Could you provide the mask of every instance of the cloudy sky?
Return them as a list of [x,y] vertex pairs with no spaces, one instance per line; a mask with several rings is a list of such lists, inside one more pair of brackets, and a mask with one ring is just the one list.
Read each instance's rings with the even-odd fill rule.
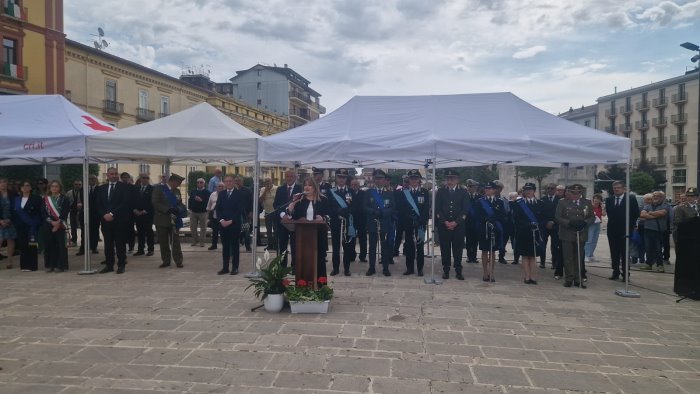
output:
[[554,113],[594,103],[596,98],[607,94],[680,75],[691,65],[692,53],[678,46],[686,40],[700,45],[700,0],[345,0],[185,0],[123,0],[117,1],[71,0],[65,2],[65,31],[69,38],[89,45],[99,25],[103,28],[110,43],[107,52],[139,63],[176,77],[186,68],[203,66],[210,70],[213,81],[223,82],[235,75],[235,71],[247,69],[258,63],[281,66],[285,63],[312,82],[310,86],[322,94],[321,101],[331,112],[355,95],[418,95],[510,91],[544,110]]

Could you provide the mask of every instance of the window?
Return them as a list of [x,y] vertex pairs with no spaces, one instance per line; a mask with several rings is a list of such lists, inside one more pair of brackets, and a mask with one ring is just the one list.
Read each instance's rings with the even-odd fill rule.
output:
[[141,163],[139,166],[139,174],[150,174],[150,165],[146,163]]
[[257,90],[261,90],[261,82],[257,82]]
[[105,87],[105,100],[116,102],[117,94],[117,82],[113,80],[106,80]]
[[257,71],[257,76],[261,76],[261,73],[262,71],[263,70],[259,69],[255,71]]
[[584,123],[585,126],[590,127],[590,120],[585,120]]
[[118,168],[118,165],[115,163],[110,163],[108,164],[107,165],[107,169],[114,168]]
[[676,148],[676,156],[680,158],[684,155],[684,145],[677,145]]
[[686,169],[674,169],[673,172],[673,177],[672,182],[675,183],[686,183]]
[[190,170],[189,173],[191,173],[197,171],[197,167],[195,166],[190,166]]
[[18,65],[18,59],[17,52],[18,48],[17,41],[12,39],[3,38],[2,42],[3,46],[2,58],[4,63],[12,65]]
[[[661,88],[659,91],[659,98],[661,99],[665,98],[665,88]],[[659,100],[662,101],[664,100]]]
[[262,105],[262,101],[261,99],[257,99],[257,105],[260,106]]
[[160,105],[160,110],[161,116],[166,116],[170,114],[169,100],[169,96],[161,96]]
[[138,97],[138,104],[139,108],[143,109],[147,109],[149,108],[148,101],[148,91],[140,89],[139,88]]
[[684,84],[679,84],[678,87],[678,93],[681,94],[685,93],[685,84],[683,83]]

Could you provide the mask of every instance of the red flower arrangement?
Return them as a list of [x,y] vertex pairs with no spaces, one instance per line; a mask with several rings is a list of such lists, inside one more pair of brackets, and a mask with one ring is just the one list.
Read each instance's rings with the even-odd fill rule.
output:
[[318,282],[320,286],[317,290],[314,290],[312,284],[303,279],[299,279],[295,284],[287,286],[286,290],[286,294],[289,301],[298,301],[302,302],[313,301],[323,301],[330,300],[333,296],[333,289],[328,286],[328,279],[325,277],[319,277]]

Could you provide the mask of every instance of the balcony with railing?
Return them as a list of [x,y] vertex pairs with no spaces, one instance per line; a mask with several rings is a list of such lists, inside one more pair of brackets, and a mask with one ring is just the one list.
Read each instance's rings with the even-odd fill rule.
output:
[[642,131],[645,130],[647,130],[649,126],[649,122],[647,121],[636,121],[635,124],[635,128]]
[[7,63],[3,63],[3,67],[0,70],[0,76],[11,79],[16,80],[26,81],[28,78],[28,66],[23,66]]
[[28,7],[21,7],[17,4],[13,4],[9,3],[5,6],[3,1],[3,5],[0,5],[0,15],[27,22],[28,18]]
[[652,121],[652,126],[659,128],[662,128],[667,126],[667,117],[662,117],[658,118],[653,118]]
[[616,129],[615,126],[606,126],[604,130],[609,133],[616,133]]
[[632,126],[631,124],[627,124],[623,123],[618,125],[618,130],[624,133],[630,133],[632,130]]
[[674,155],[670,157],[670,163],[676,165],[686,164],[687,159],[687,155]]
[[666,137],[653,137],[650,145],[658,147],[661,146],[665,146],[667,141]]
[[687,113],[681,113],[679,114],[671,115],[671,122],[675,124],[682,124],[687,122],[688,118]]
[[678,135],[671,135],[670,138],[670,143],[673,144],[686,144],[687,142],[687,135],[685,134],[680,134]]
[[628,115],[632,113],[633,111],[632,107],[631,105],[627,106],[628,105],[622,105],[624,106],[620,106],[619,111],[622,115]]
[[155,119],[155,111],[144,108],[139,107],[137,108],[136,117],[137,119],[143,121],[151,121]]
[[605,112],[605,116],[610,118],[614,118],[616,116],[616,112],[614,108],[612,109],[606,109]]
[[674,94],[672,96],[672,100],[671,98],[672,103],[677,104],[687,102],[687,92],[680,92],[682,93]]
[[641,159],[637,158],[635,159],[633,159],[633,166],[635,167],[639,166],[639,165],[641,161]]
[[661,98],[656,98],[652,100],[652,106],[656,108],[661,108],[666,106],[667,105],[667,101],[666,97],[659,97]]
[[290,117],[296,117],[306,121],[310,121],[310,117],[307,109],[293,109],[291,110],[290,111]]
[[638,139],[640,140],[635,140],[634,143],[635,148],[646,148],[648,147],[648,143],[647,139]]
[[123,114],[124,110],[123,109],[123,103],[118,102],[110,100],[103,100],[103,112],[106,113],[115,115],[119,115]]
[[305,104],[312,104],[312,100],[310,98],[308,94],[304,94],[304,93],[293,90],[292,90],[290,91],[289,92],[289,98],[291,99],[295,99]]
[[639,111],[648,111],[649,109],[649,102],[648,100],[644,100],[644,101],[637,102],[635,105],[636,110]]
[[647,159],[649,161],[651,165],[659,166],[660,165],[665,165],[666,163],[665,157],[652,157]]

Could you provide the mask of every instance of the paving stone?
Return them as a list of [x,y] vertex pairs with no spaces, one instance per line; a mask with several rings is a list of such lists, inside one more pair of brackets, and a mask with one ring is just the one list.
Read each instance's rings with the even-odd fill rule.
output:
[[364,376],[336,375],[333,375],[331,381],[331,389],[337,391],[360,392],[366,392],[368,389],[371,382],[371,378]]
[[524,372],[519,368],[504,367],[484,366],[472,366],[472,370],[476,378],[476,382],[483,384],[498,384],[524,386],[531,386]]
[[373,393],[394,394],[424,394],[430,392],[430,382],[427,380],[414,380],[406,379],[388,378],[376,377],[372,379],[371,389]]
[[326,360],[326,356],[313,355],[295,354],[279,353],[274,355],[266,367],[267,370],[288,371],[304,372],[309,373],[319,372],[323,370]]
[[178,365],[185,357],[192,352],[189,350],[183,350],[159,348],[150,348],[134,359],[132,363],[137,364],[164,365]]
[[[618,387],[625,392],[640,394],[676,393],[682,393],[684,391],[667,379],[659,377],[655,378],[636,376],[609,375],[608,378]],[[700,379],[695,387],[696,391],[700,388]]]
[[374,359],[353,357],[331,356],[326,367],[326,371],[330,373],[369,376],[390,376],[391,359]]
[[294,373],[288,372],[279,372],[277,379],[273,382],[273,386],[278,387],[292,388],[309,389],[325,389],[329,388],[331,381],[331,377],[326,374]]
[[447,381],[448,379],[448,363],[432,362],[425,362],[402,360],[392,360],[391,376],[394,377],[416,379],[438,380]]
[[208,367],[253,369],[263,369],[269,362],[273,355],[269,353],[246,352],[195,350],[181,362],[181,365],[186,366]]
[[127,363],[133,360],[143,353],[144,349],[133,348],[103,347],[91,346],[92,347],[87,347],[67,358],[66,361],[71,361],[91,363]]
[[411,341],[423,341],[423,331],[416,329],[404,329],[384,327],[366,327],[365,333],[365,337],[371,338],[396,340]]
[[277,371],[247,370],[243,370],[227,369],[226,371],[216,383],[236,387],[249,386],[270,387],[275,379],[278,373]]
[[216,381],[218,379],[225,373],[225,369],[213,368],[202,368],[188,367],[168,366],[154,378],[160,380],[171,381],[194,382],[199,382],[203,383]]
[[444,393],[449,394],[453,393],[488,394],[499,394],[503,393],[502,387],[497,386],[481,385],[477,385],[469,383],[461,383],[447,382],[433,381],[431,384],[431,393]]
[[597,374],[590,373],[555,371],[529,369],[526,371],[535,386],[539,387],[556,388],[564,390],[605,392],[616,392],[619,390],[610,381],[606,376]]
[[509,348],[496,347],[482,346],[481,350],[484,356],[488,358],[513,360],[534,361],[546,361],[546,360],[541,351],[537,350],[515,349]]
[[11,359],[17,359],[41,361],[59,361],[67,358],[72,355],[81,351],[83,347],[71,345],[36,344],[28,344],[15,349],[4,354],[3,357]]

